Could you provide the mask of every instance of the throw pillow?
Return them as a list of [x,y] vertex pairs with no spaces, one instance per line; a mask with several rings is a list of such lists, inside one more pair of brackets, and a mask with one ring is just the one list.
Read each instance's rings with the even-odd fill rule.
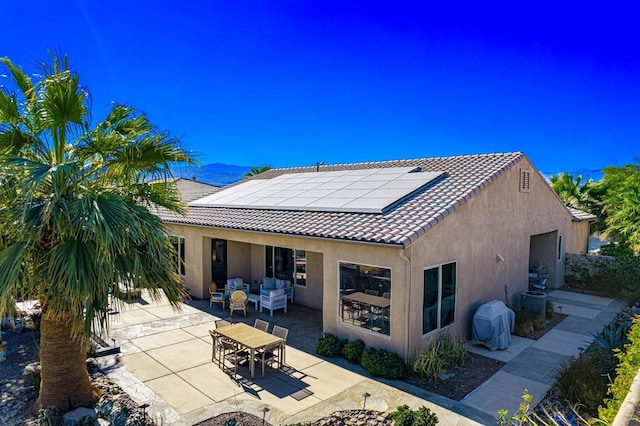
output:
[[268,290],[273,290],[276,288],[275,285],[275,280],[276,279],[272,278],[265,277],[263,280],[263,289]]
[[276,278],[275,284],[275,288],[278,289],[284,289],[285,287],[285,280],[277,279]]

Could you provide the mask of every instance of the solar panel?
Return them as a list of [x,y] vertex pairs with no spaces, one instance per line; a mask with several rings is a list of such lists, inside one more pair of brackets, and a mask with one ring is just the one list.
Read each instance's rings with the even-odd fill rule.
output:
[[271,179],[254,179],[220,191],[190,203],[190,206],[285,210],[346,212],[361,213],[382,213],[400,201],[423,188],[444,174],[443,171],[429,172],[415,171],[414,167],[349,170],[284,174]]

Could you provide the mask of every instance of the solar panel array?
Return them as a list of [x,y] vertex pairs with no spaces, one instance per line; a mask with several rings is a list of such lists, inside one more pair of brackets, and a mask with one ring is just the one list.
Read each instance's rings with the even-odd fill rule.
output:
[[445,173],[441,171],[431,172],[416,171],[414,167],[401,167],[397,168],[385,168],[284,174],[271,179],[253,179],[192,202],[191,206],[284,210],[345,212],[358,213],[381,213],[408,196],[421,189]]

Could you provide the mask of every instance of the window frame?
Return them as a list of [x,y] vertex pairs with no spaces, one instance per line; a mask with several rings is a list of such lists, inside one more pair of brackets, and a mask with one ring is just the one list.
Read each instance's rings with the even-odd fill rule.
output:
[[169,236],[173,247],[174,247],[175,262],[176,262],[173,266],[180,277],[186,277],[186,238],[183,236],[170,234]]
[[[456,324],[457,317],[456,312],[458,296],[458,275],[457,260],[453,260],[451,261],[429,266],[423,268],[422,281],[423,292],[422,303],[422,325],[423,337],[439,332]],[[424,302],[424,293],[426,284],[424,279],[425,271],[436,269],[438,270],[438,284],[437,307],[437,315],[436,313],[437,322],[436,327],[430,331],[424,332],[424,313],[425,309]],[[454,277],[454,288],[453,297],[454,295],[452,310],[453,314],[453,318],[451,322],[443,326],[442,325],[443,278],[442,269],[448,265],[454,265],[453,273]]]
[[[293,269],[291,275],[291,282],[293,286],[302,287],[307,288],[307,269],[308,265],[307,252],[306,250],[297,249],[286,247],[265,245],[265,277],[275,277],[278,272],[275,270],[276,260],[276,252],[279,250],[286,250],[291,252],[291,261],[293,265]],[[303,271],[299,273],[298,261],[298,253],[304,253],[304,260]],[[304,278],[298,278],[298,274],[304,275]]]
[[[341,271],[341,264],[348,264],[373,268],[383,269],[389,271],[389,292],[392,293],[393,285],[393,268],[389,266],[385,266],[361,263],[360,262],[344,260],[338,260],[336,265],[337,269],[337,307],[336,316],[338,325],[342,326],[381,338],[391,339],[391,317],[392,319],[391,311],[392,305],[390,305],[388,309],[389,325],[389,334],[373,330],[369,328],[357,326],[344,321],[342,317],[342,300]],[[390,296],[390,301],[392,301],[392,296]]]

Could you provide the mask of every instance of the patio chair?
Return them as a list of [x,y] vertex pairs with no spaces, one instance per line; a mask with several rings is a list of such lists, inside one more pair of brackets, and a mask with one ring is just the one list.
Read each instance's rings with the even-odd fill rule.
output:
[[227,318],[229,319],[225,319],[215,320],[214,322],[216,330],[218,328],[220,328],[226,326],[228,326],[232,324],[231,318]]
[[265,365],[273,365],[273,362],[278,359],[279,355],[276,355],[276,351],[281,354],[282,347],[280,342],[278,342],[267,346],[257,352],[255,356],[255,360],[260,362],[262,366],[262,377],[266,376],[265,375]]
[[254,327],[261,330],[266,332],[269,326],[269,322],[260,319],[256,319],[254,325]]
[[355,325],[355,321],[360,319],[363,313],[363,309],[362,305],[354,301],[343,298],[341,299],[343,314],[343,321],[347,319],[347,318],[351,320],[351,323]]
[[231,294],[230,301],[230,315],[232,315],[234,311],[239,310],[243,311],[245,317],[246,316],[247,308],[247,302],[248,298],[246,293],[241,290],[236,290]]
[[285,314],[287,311],[287,296],[283,288],[280,290],[274,290],[269,292],[269,295],[261,294],[260,305],[260,313],[265,308],[270,310],[270,316],[273,316],[273,309],[284,309]]
[[377,290],[375,290],[365,289],[365,294],[369,295],[373,295],[378,296],[378,294],[379,294]]
[[285,352],[286,342],[288,335],[289,330],[286,328],[280,326],[274,325],[272,332],[272,334],[283,339],[281,351],[281,364],[285,364]]
[[221,303],[223,309],[225,309],[226,301],[228,298],[228,293],[219,290],[215,282],[212,282],[209,287],[210,297],[210,308],[212,305],[212,303]]
[[391,297],[391,293],[388,291],[386,291],[384,292],[382,297],[387,298],[385,299],[390,299]]
[[530,283],[530,290],[537,291],[539,291],[545,293],[547,292],[547,285],[548,279],[546,278],[539,281],[541,282],[538,283]]

